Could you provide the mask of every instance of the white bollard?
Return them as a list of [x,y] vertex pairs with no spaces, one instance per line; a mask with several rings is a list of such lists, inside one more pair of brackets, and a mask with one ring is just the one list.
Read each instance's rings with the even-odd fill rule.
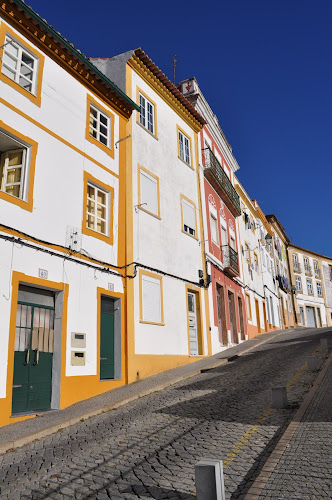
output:
[[317,371],[318,369],[318,360],[316,357],[310,356],[311,357],[307,357],[307,370],[311,372]]
[[321,338],[320,341],[322,351],[328,351],[328,338]]
[[225,500],[225,493],[222,460],[208,459],[203,459],[195,465],[196,500]]
[[272,388],[272,407],[278,409],[287,408],[288,404],[287,397],[287,390],[285,386],[279,386],[281,387],[276,387]]

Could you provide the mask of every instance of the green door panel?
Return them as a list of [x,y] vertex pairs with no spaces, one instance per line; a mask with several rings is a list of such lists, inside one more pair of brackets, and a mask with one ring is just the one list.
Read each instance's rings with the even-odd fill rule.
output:
[[101,307],[100,336],[100,380],[109,379],[114,379],[114,304],[112,300],[102,296]]
[[25,362],[27,355],[26,351],[20,351],[14,353],[14,368],[13,387],[12,410],[13,413],[18,413],[25,412],[27,408],[28,402],[28,375],[29,369]]
[[38,306],[34,304],[20,303],[19,301],[17,308],[16,332],[15,341],[13,386],[12,409],[12,414],[48,409],[51,407],[52,384],[53,345],[54,329],[54,308],[46,306]]

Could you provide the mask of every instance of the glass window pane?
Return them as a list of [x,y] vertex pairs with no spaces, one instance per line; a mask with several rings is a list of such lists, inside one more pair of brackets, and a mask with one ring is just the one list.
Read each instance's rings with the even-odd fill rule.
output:
[[90,213],[94,213],[95,211],[95,202],[92,201],[88,199],[87,202],[87,211]]
[[104,204],[105,206],[106,202],[106,193],[103,192],[99,190],[97,192],[97,199],[98,203]]
[[25,53],[22,53],[22,63],[23,61],[25,65],[29,66],[29,68],[33,69],[34,67],[34,61],[32,57]]
[[99,219],[97,219],[97,231],[103,234],[106,234],[106,222]]
[[88,197],[94,200],[95,198],[95,188],[92,186],[88,185]]
[[100,135],[99,139],[101,143],[102,143],[106,146],[107,146],[107,142],[108,142],[106,137],[105,137],[101,135]]
[[18,58],[18,48],[16,44],[12,41],[8,39],[6,39],[5,53],[11,54],[13,57]]
[[101,124],[99,129],[102,134],[107,137],[108,131],[106,127]]
[[90,215],[87,215],[86,219],[87,227],[91,229],[94,229],[94,216]]
[[13,166],[22,165],[23,155],[23,151],[16,151],[12,153],[9,153],[8,156],[8,164],[9,166]]
[[105,219],[106,217],[106,207],[102,205],[97,204],[97,215],[100,219],[101,218]]
[[3,58],[3,62],[7,67],[15,72],[17,68],[17,59],[10,56],[11,55],[5,54],[4,54]]
[[107,128],[108,124],[108,118],[104,115],[100,113],[100,122],[106,126]]
[[3,65],[2,68],[2,73],[6,76],[11,79],[15,79],[15,71],[11,70],[10,70]]
[[20,192],[20,186],[18,185],[14,186],[6,186],[5,191],[7,193],[11,195],[19,198]]

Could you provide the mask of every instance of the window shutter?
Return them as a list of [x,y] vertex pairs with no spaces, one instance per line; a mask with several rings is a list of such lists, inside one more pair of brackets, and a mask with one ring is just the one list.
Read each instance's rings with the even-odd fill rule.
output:
[[142,275],[142,309],[143,321],[145,321],[157,323],[161,323],[162,320],[161,315],[161,282],[160,280],[146,275]]
[[143,208],[156,215],[158,215],[158,202],[157,183],[156,179],[155,179],[143,171],[140,172],[141,194],[141,204],[146,203],[142,208]]
[[183,216],[183,224],[191,228],[192,229],[196,230],[195,215],[195,210],[194,206],[190,203],[183,199],[182,198]]

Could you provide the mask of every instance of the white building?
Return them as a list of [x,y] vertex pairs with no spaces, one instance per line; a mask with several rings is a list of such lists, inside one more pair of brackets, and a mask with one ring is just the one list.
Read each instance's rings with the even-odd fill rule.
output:
[[125,263],[125,180],[124,176],[125,148],[117,143],[124,135],[131,112],[138,107],[57,32],[22,2],[3,0],[0,21],[0,156],[0,310],[1,324],[0,347],[0,426],[46,409],[60,408],[124,383],[126,378],[124,285]]
[[128,280],[127,291],[128,304],[133,308],[128,312],[127,323],[131,340],[128,346],[129,372],[129,382],[191,361],[211,353],[210,341],[208,336],[209,326],[207,292],[201,285],[206,283],[199,178],[199,163],[197,135],[205,122],[191,105],[143,51],[138,49],[107,59],[93,59],[93,64],[112,80],[140,106],[141,112],[134,113],[126,133],[127,154],[132,158],[126,174],[127,200],[127,262],[134,262],[138,274],[136,280]]

